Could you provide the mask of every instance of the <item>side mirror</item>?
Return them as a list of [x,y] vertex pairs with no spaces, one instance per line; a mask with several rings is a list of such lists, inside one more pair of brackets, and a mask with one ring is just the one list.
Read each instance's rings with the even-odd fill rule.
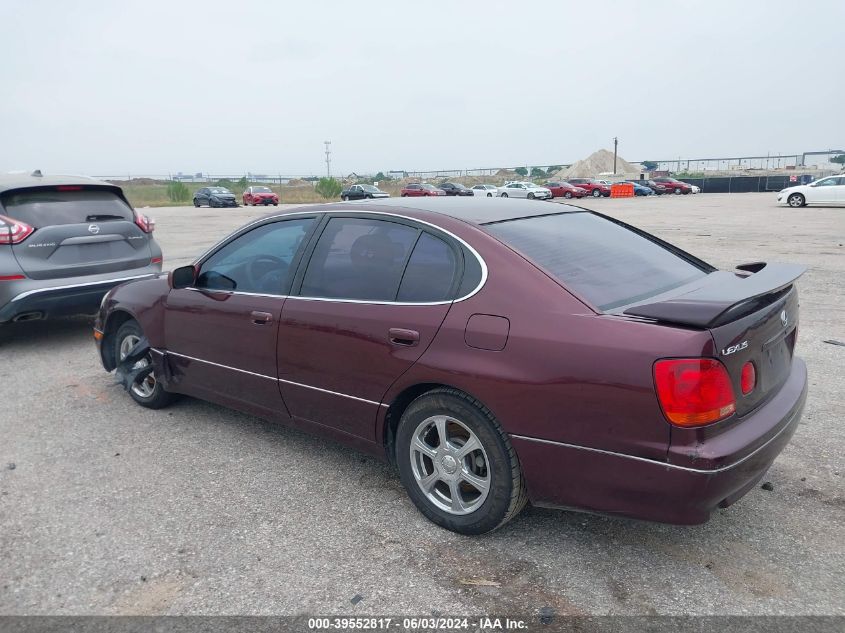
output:
[[188,287],[194,284],[196,277],[196,269],[192,264],[174,269],[171,274],[171,287],[174,289],[179,289]]

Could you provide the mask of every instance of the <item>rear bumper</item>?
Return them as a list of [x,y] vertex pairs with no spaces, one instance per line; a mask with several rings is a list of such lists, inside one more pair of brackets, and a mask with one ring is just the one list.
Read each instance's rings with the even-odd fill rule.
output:
[[[705,522],[716,508],[729,506],[749,491],[763,476],[796,431],[807,396],[807,377],[805,364],[796,358],[789,380],[779,395],[753,415],[757,420],[745,419],[742,424],[754,424],[769,429],[765,442],[735,461],[717,468],[707,469],[676,465],[633,456],[516,435],[511,436],[521,464],[532,503],[542,506],[570,508],[675,524],[697,524]],[[706,439],[699,448],[703,453],[708,451]],[[743,440],[759,443],[759,437]]]
[[103,297],[111,288],[122,283],[156,275],[160,272],[162,265],[158,264],[141,270],[125,271],[121,275],[108,278],[93,279],[87,278],[85,282],[78,279],[50,280],[49,282],[26,279],[16,283],[17,293],[4,305],[0,306],[0,323],[8,322],[29,315],[34,319],[81,314],[95,314]]

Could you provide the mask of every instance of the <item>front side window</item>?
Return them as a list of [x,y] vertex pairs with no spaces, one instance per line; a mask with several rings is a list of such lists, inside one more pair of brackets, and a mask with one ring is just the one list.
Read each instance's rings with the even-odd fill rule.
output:
[[837,178],[826,178],[826,179],[818,181],[815,185],[821,187],[828,186],[833,186],[837,184]]
[[416,241],[420,231],[406,225],[393,222],[363,218],[341,218],[335,217],[328,222],[314,249],[303,279],[300,296],[311,297],[379,301],[395,301],[408,256]]
[[503,242],[521,253],[562,283],[601,310],[608,310],[652,297],[704,276],[709,272],[662,245],[624,226],[588,212],[575,212],[499,222],[484,227]]
[[287,294],[292,272],[291,265],[301,246],[304,238],[315,221],[314,218],[299,218],[262,225],[240,236],[219,249],[202,264],[196,286],[202,289],[281,295]]

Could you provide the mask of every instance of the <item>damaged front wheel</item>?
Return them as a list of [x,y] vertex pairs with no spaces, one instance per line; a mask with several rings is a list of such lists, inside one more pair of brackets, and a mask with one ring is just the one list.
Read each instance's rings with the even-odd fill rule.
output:
[[[118,360],[117,374],[119,378],[125,382],[125,386],[133,399],[142,406],[153,409],[159,409],[169,404],[174,396],[163,389],[162,385],[158,382],[152,369],[152,358],[150,350],[139,350],[139,344],[145,344],[146,340],[139,325],[136,321],[130,320],[123,324],[119,329],[115,338],[115,356]],[[131,363],[133,357],[136,357],[141,353],[141,357]]]

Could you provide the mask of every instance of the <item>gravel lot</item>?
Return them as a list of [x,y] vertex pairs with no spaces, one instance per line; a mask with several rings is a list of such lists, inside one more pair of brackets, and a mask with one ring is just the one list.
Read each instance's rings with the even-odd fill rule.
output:
[[[807,409],[795,437],[766,476],[774,490],[757,489],[701,527],[677,527],[560,511],[529,509],[499,532],[476,539],[440,530],[417,514],[390,468],[349,449],[190,398],[160,413],[139,408],[99,367],[87,319],[10,325],[0,331],[0,614],[483,614],[534,613],[545,606],[560,614],[845,614],[845,499],[842,473],[845,444],[845,348],[823,342],[829,338],[845,342],[845,209],[788,209],[775,207],[773,194],[702,195],[626,200],[592,200],[582,203],[644,228],[722,267],[758,260],[802,262],[810,268],[802,280],[798,352],[808,363],[811,383]],[[267,210],[152,208],[167,267],[181,266],[235,227]]]

